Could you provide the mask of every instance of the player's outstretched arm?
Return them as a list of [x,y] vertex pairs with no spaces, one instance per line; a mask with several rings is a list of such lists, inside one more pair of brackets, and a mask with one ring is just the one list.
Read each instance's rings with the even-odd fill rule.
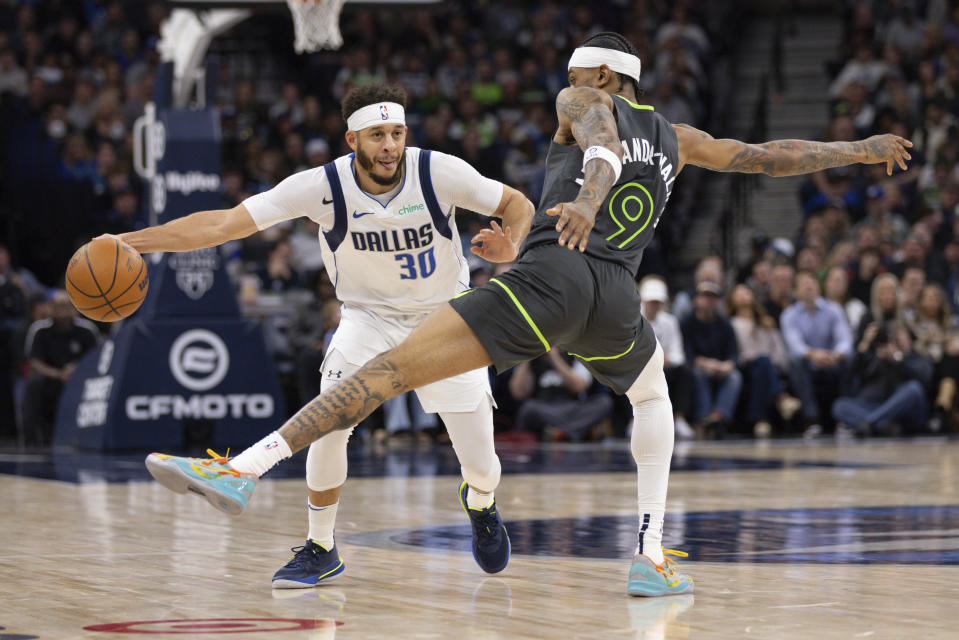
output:
[[887,163],[887,173],[891,176],[894,163],[906,170],[905,161],[912,158],[906,149],[913,146],[909,140],[890,134],[875,135],[865,140],[850,142],[824,142],[801,140],[779,140],[758,144],[750,144],[731,139],[715,139],[707,133],[685,124],[673,124],[679,143],[680,168],[687,164],[724,172],[763,173],[776,177],[810,173],[820,170],[859,163],[868,164]]
[[231,209],[197,212],[157,226],[145,228],[137,231],[120,234],[119,238],[141,253],[158,252],[182,252],[221,245],[228,241],[243,238],[256,233],[258,229],[249,212],[242,203]]
[[[569,87],[562,90],[557,97],[556,106],[559,125],[554,140],[564,144],[576,144],[585,151],[593,147],[600,147],[611,152],[621,161],[623,152],[612,110],[612,98],[604,91],[587,87]],[[555,229],[560,233],[559,245],[584,251],[599,208],[615,181],[617,176],[609,162],[599,156],[588,161],[585,166],[583,184],[575,200],[570,203],[560,203],[547,211],[548,215],[560,216]]]

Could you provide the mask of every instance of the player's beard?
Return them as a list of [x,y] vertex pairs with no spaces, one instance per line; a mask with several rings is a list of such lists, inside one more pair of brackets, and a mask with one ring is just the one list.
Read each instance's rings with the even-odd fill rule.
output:
[[381,186],[391,187],[396,185],[402,177],[402,171],[405,164],[405,148],[397,162],[397,166],[392,176],[383,178],[373,172],[374,162],[372,158],[366,154],[358,147],[356,151],[356,157],[359,164],[368,174],[370,179]]

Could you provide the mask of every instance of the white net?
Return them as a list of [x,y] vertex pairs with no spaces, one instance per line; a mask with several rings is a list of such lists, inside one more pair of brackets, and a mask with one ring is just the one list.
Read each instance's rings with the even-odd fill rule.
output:
[[340,13],[345,0],[286,0],[292,14],[295,30],[295,49],[297,53],[312,52],[322,49],[338,49],[343,43],[341,34],[338,26]]

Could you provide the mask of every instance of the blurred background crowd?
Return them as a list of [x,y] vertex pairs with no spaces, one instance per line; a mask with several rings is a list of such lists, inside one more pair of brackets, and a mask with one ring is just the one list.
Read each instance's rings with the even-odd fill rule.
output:
[[[665,347],[679,437],[911,434],[953,428],[959,348],[955,314],[959,308],[959,132],[959,18],[953,1],[898,1],[843,4],[845,32],[829,70],[828,125],[822,140],[851,140],[888,130],[916,142],[908,169],[886,177],[883,166],[839,168],[812,175],[797,194],[804,212],[795,238],[756,237],[736,273],[715,256],[705,256],[692,274],[675,274],[669,262],[695,209],[695,192],[684,172],[638,279],[647,315]],[[409,92],[407,144],[459,155],[484,174],[524,190],[535,203],[541,195],[546,149],[555,129],[554,95],[565,86],[567,52],[588,36],[608,28],[625,33],[643,59],[642,99],[671,121],[710,128],[716,88],[712,70],[718,50],[728,46],[728,30],[717,28],[715,6],[703,0],[618,0],[577,4],[546,2],[447,2],[431,9],[346,7],[342,50],[296,57],[288,15],[268,13],[216,40],[208,57],[218,63],[217,102],[224,144],[223,207],[231,207],[296,172],[348,153],[338,101],[351,86],[377,81],[398,82]],[[143,223],[144,189],[132,170],[132,125],[153,93],[160,25],[171,8],[163,2],[107,0],[0,0],[0,154],[4,168],[0,185],[0,360],[0,438],[13,437],[16,423],[26,441],[43,445],[49,437],[47,394],[55,394],[88,343],[82,332],[103,332],[76,320],[53,321],[64,264],[75,248],[97,233],[128,231]],[[263,318],[290,408],[298,406],[319,389],[318,367],[340,314],[316,239],[317,225],[304,220],[270,229],[225,249],[246,313]],[[629,429],[629,408],[558,350],[493,379],[500,438],[581,440],[623,436]],[[437,436],[443,429],[412,400],[402,397],[371,418],[367,431],[380,437]],[[458,218],[464,246],[485,221],[464,211]],[[502,268],[474,260],[470,277],[477,286]],[[55,339],[35,339],[42,328]],[[264,303],[278,297],[296,304]]]

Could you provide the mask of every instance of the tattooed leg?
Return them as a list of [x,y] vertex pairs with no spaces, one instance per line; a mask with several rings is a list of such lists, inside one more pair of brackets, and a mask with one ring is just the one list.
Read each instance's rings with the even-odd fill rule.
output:
[[294,452],[306,447],[314,441],[333,430],[345,429],[361,421],[386,400],[421,386],[491,364],[489,355],[461,316],[447,304],[435,311],[397,347],[374,358],[352,376],[340,382],[312,400],[286,422],[279,431]]

